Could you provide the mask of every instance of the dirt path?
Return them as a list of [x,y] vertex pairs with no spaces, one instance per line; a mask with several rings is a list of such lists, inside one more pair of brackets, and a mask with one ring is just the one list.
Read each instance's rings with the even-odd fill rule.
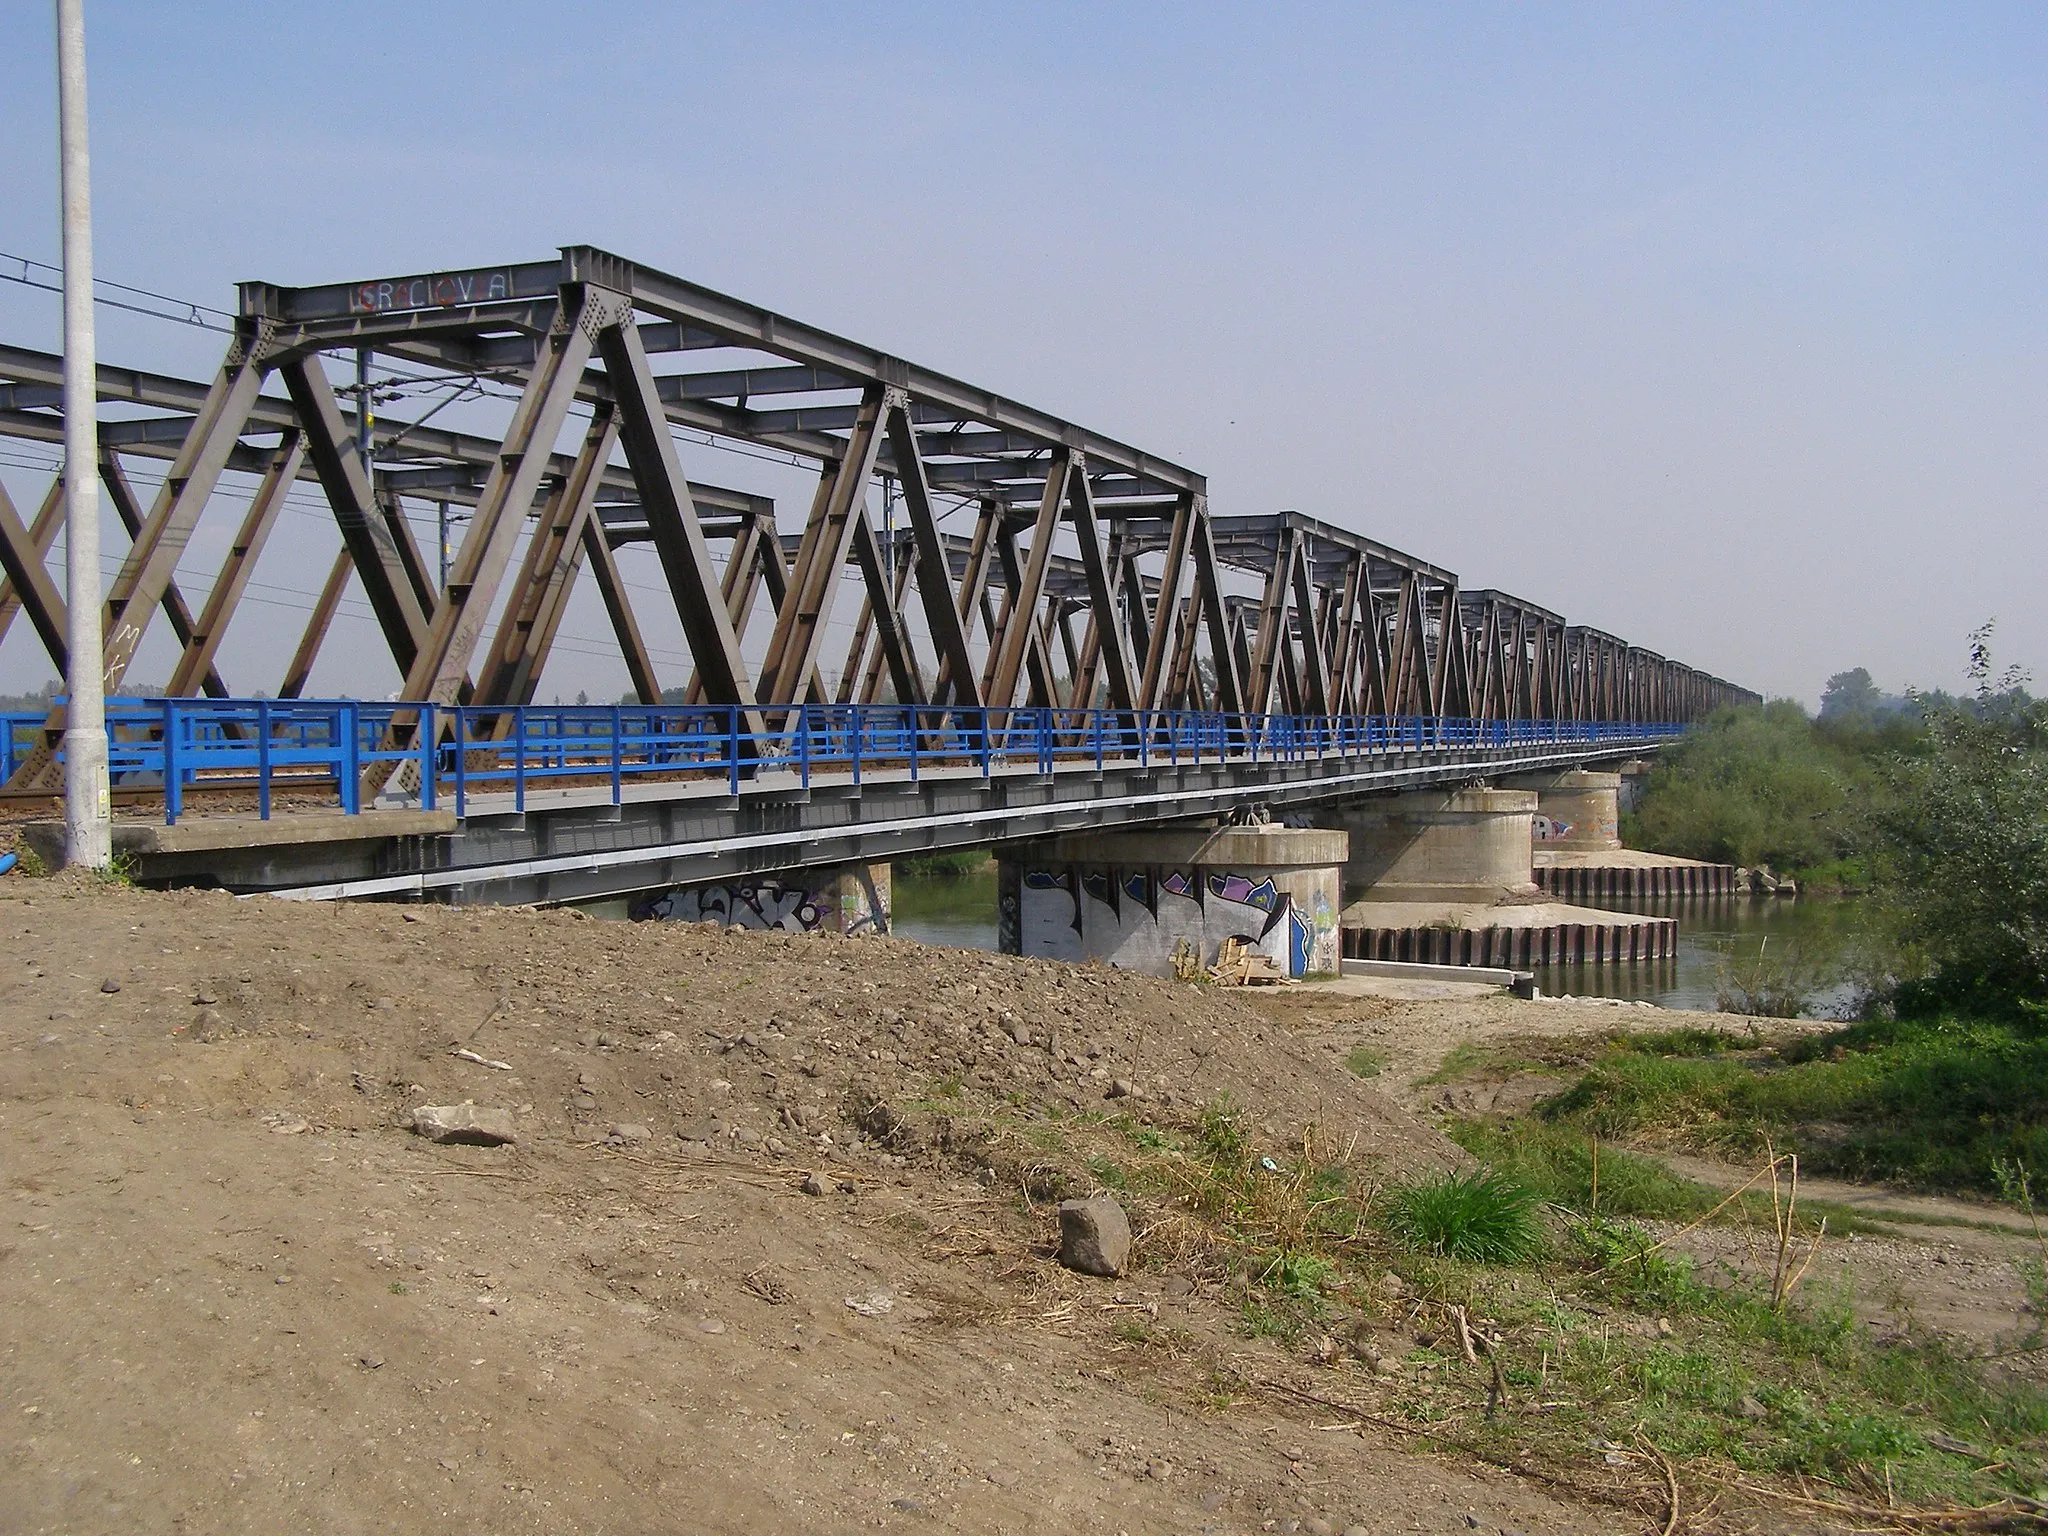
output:
[[[1299,1037],[1236,1002],[1138,978],[876,941],[721,935],[678,925],[595,925],[566,915],[308,907],[12,879],[0,898],[0,1530],[11,1532],[383,1531],[431,1524],[548,1533],[931,1530],[974,1532],[1620,1531],[1640,1528],[1633,1513],[1569,1503],[1508,1474],[1416,1453],[1411,1442],[1287,1398],[1290,1381],[1340,1396],[1372,1386],[1238,1334],[1230,1304],[1202,1275],[1148,1267],[1121,1282],[1081,1279],[1050,1260],[1051,1210],[1001,1180],[1032,1177],[1028,1145],[987,1146],[978,1162],[944,1151],[947,1097],[1026,1110],[1099,1111],[1117,1091],[1168,1117],[1228,1091],[1280,1145],[1314,1118],[1398,1169],[1449,1157],[1437,1135]],[[398,1127],[409,1105],[469,1100],[513,1111],[517,1146],[433,1146]],[[867,1095],[920,1109],[921,1142],[851,1114]],[[1171,1347],[1118,1328],[1135,1315]]]

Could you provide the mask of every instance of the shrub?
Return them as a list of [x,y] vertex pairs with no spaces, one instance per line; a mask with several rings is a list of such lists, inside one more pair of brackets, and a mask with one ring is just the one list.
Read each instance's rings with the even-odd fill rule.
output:
[[1398,1241],[1413,1249],[1461,1261],[1490,1264],[1520,1263],[1534,1257],[1542,1246],[1534,1193],[1522,1184],[1487,1167],[1472,1172],[1436,1174],[1396,1188],[1386,1198],[1383,1224]]

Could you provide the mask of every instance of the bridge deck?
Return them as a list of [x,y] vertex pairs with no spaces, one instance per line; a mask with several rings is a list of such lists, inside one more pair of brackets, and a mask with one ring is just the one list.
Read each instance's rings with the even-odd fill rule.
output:
[[[791,710],[777,730],[749,731],[735,709],[597,707],[494,709],[381,703],[182,700],[122,701],[109,713],[117,778],[161,792],[169,832],[223,801],[238,808],[203,837],[130,839],[151,861],[147,876],[327,897],[441,893],[460,900],[551,901],[586,899],[755,871],[863,861],[1096,828],[1226,815],[1260,805],[1280,814],[1380,791],[1619,758],[1657,749],[1683,727],[1634,723],[1228,715],[1196,712],[997,710],[855,706]],[[279,796],[294,808],[270,818]]]

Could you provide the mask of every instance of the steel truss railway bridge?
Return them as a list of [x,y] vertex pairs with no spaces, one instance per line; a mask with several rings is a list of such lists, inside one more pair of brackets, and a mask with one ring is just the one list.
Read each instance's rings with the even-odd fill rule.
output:
[[[587,246],[543,262],[308,288],[245,283],[228,352],[210,384],[103,365],[98,476],[132,543],[107,593],[103,663],[118,794],[165,822],[146,839],[166,876],[334,895],[439,892],[464,899],[553,900],[1119,824],[1308,808],[1373,791],[1637,756],[1748,691],[1499,590],[1464,591],[1454,573],[1302,512],[1214,512],[1201,474],[999,395]],[[219,650],[292,488],[314,486],[333,515],[338,550],[300,641],[265,698],[236,693],[218,671]],[[66,670],[64,597],[46,564],[62,520],[61,474],[26,518],[0,489],[0,635],[22,617]],[[572,592],[586,573],[602,600],[637,704],[580,708],[534,702]],[[500,433],[380,416],[330,383],[328,359],[516,397]],[[341,600],[358,585],[403,682],[393,704],[303,697]],[[802,533],[782,533],[771,498],[687,478],[678,430],[816,467]],[[61,443],[61,358],[0,346],[0,436]],[[34,800],[61,787],[62,709],[0,727],[1,794]],[[616,552],[637,543],[655,552],[692,664],[665,676],[645,640]],[[203,516],[236,517],[225,560],[195,608],[176,571]],[[121,696],[146,629],[160,613],[179,649],[164,698]],[[416,541],[407,505],[467,510],[445,577]],[[147,505],[128,477],[141,459],[169,465]],[[852,611],[851,645],[828,654],[828,631]]]

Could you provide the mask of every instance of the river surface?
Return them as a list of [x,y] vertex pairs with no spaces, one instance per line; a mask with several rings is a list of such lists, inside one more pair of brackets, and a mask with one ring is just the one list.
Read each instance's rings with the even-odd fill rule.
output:
[[[1676,1009],[1713,1011],[1725,986],[1770,976],[1793,980],[1808,999],[1806,1013],[1821,1017],[1841,1016],[1854,1007],[1858,992],[1851,977],[1861,947],[1863,910],[1852,898],[1747,898],[1600,904],[1676,917],[1679,924],[1678,952],[1669,962],[1631,966],[1552,966],[1539,969],[1539,986],[1548,995],[1598,996],[1646,1001]],[[979,872],[960,877],[897,874],[894,881],[893,931],[929,944],[993,951],[997,945],[995,872],[993,862]]]

